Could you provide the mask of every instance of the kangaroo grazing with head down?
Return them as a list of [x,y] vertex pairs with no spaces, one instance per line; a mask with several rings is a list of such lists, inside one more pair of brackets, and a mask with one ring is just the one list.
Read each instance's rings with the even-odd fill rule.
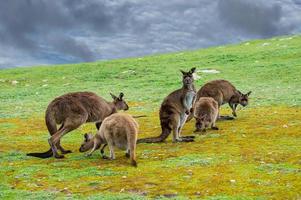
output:
[[201,131],[205,132],[207,127],[211,127],[211,129],[216,130],[218,130],[218,128],[215,123],[218,117],[218,104],[213,98],[209,97],[202,97],[197,101],[195,102],[194,109],[194,113],[193,113],[196,120],[196,125],[195,123],[196,128],[195,132]]
[[[251,91],[245,94],[241,93],[240,91],[235,88],[233,84],[226,80],[214,80],[207,83],[201,87],[197,93],[197,100],[201,97],[211,97],[217,101],[219,107],[226,103],[228,103],[231,109],[232,109],[232,113],[234,117],[237,117],[236,110],[238,104],[242,105],[244,107],[248,105],[248,98],[251,93]],[[235,119],[232,117],[228,117],[228,119]]]
[[[51,148],[47,152],[41,153],[29,153],[26,155],[35,157],[46,158],[51,157],[52,155],[56,158],[63,158],[63,155],[58,154],[57,150],[58,148],[62,154],[72,153],[70,150],[65,150],[60,144],[60,139],[66,134],[71,131],[76,129],[83,124],[89,122],[95,122],[98,129],[105,118],[110,115],[117,112],[119,110],[128,110],[129,108],[127,104],[123,99],[123,93],[120,93],[119,98],[112,94],[113,102],[107,102],[106,100],[92,92],[77,92],[73,93],[68,93],[64,95],[60,96],[56,98],[49,104],[47,108],[45,117],[46,125],[51,136],[48,141]],[[57,130],[57,124],[61,124],[59,130]]]
[[92,155],[93,152],[101,147],[102,144],[104,144],[103,148],[101,149],[101,153],[104,159],[105,157],[103,150],[107,143],[110,150],[110,159],[115,159],[114,146],[116,146],[121,149],[126,149],[126,157],[130,157],[132,166],[137,167],[136,156],[136,146],[138,130],[139,126],[132,116],[124,113],[115,113],[105,119],[102,124],[98,132],[94,136],[91,134],[85,134],[85,139],[79,150],[80,152],[84,152],[93,149],[86,155],[88,156]]
[[181,71],[183,75],[182,80],[183,85],[181,89],[176,90],[168,95],[163,101],[161,105],[159,114],[161,127],[162,131],[161,135],[156,137],[139,139],[137,143],[150,143],[163,142],[167,138],[169,134],[173,131],[173,142],[189,142],[193,141],[194,136],[185,136],[181,137],[181,131],[184,124],[189,114],[195,99],[196,91],[194,84],[193,74],[196,68],[192,68],[189,72]]

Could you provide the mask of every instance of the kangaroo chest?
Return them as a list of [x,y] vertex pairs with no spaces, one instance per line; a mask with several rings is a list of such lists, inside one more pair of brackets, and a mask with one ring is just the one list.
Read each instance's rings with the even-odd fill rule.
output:
[[189,109],[190,108],[191,108],[193,104],[194,98],[196,94],[193,90],[188,92],[187,93],[184,98],[185,103]]

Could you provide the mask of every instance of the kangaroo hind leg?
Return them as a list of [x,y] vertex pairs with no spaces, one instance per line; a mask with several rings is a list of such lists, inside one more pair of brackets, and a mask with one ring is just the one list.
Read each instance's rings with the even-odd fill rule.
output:
[[184,113],[180,115],[180,125],[178,129],[179,135],[179,137],[185,140],[186,139],[192,139],[196,137],[191,135],[187,136],[181,136],[182,130],[184,125],[187,120],[188,116]]
[[[59,150],[60,150],[62,154],[66,154],[71,153],[73,152],[70,150],[65,150],[61,145],[59,140],[57,144],[58,145],[56,145]],[[62,129],[64,125],[62,124],[59,129],[60,131]]]
[[135,167],[137,167],[136,154],[136,146],[137,136],[136,134],[134,135],[129,135],[127,147],[128,151],[127,149],[127,153],[129,153],[129,156],[131,161],[131,165]]
[[53,153],[54,157],[57,158],[62,158],[65,156],[58,154],[57,147],[59,143],[61,138],[66,134],[71,131],[77,128],[87,120],[84,120],[79,117],[78,116],[77,120],[73,120],[67,119],[62,128],[52,135],[48,140],[50,146],[51,146]]
[[172,118],[171,123],[173,131],[173,142],[190,142],[194,140],[191,138],[183,138],[179,136],[179,130],[181,130],[181,125],[180,116],[178,115],[173,115]]

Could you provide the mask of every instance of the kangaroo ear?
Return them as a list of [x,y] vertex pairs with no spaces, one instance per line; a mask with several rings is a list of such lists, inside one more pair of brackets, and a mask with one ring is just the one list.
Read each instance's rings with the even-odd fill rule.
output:
[[121,92],[119,95],[119,99],[122,100],[123,96],[125,95]]
[[117,98],[114,94],[110,93],[110,94],[113,99],[114,100],[118,99]]
[[241,95],[243,95],[238,89],[237,92]]
[[197,67],[194,67],[190,69],[192,70],[188,71],[192,74],[195,72],[196,68]]
[[89,140],[88,139],[88,134],[86,132],[84,135],[85,141]]
[[245,95],[249,96],[252,92],[253,91],[250,91]]
[[180,70],[183,75],[186,75],[188,73],[182,70]]

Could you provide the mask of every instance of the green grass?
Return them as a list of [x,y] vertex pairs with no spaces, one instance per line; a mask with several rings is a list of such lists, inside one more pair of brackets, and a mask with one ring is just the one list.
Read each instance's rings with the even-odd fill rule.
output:
[[[201,74],[202,78],[195,83],[199,87],[205,82],[209,80],[223,78],[231,81],[241,90],[245,92],[252,90],[256,100],[255,105],[276,105],[280,104],[293,105],[301,105],[300,95],[301,91],[300,83],[301,71],[301,36],[293,36],[293,39],[274,38],[270,40],[257,40],[243,43],[239,45],[232,45],[192,51],[150,56],[139,58],[133,58],[102,62],[75,64],[46,67],[18,68],[0,71],[1,82],[0,109],[0,117],[26,117],[44,112],[45,108],[51,99],[66,92],[86,90],[93,91],[110,100],[109,92],[118,93],[122,90],[129,101],[140,102],[148,102],[144,106],[149,109],[156,109],[164,97],[171,91],[179,87],[181,79],[179,69],[189,69],[193,67],[200,69],[215,69],[222,72],[218,74]],[[14,86],[10,83],[15,80],[20,82]],[[262,44],[269,44],[267,47]],[[130,73],[132,69],[135,73]]]
[[[19,68],[0,70],[0,199],[128,199],[166,198],[181,199],[197,198],[208,199],[301,199],[301,156],[300,152],[301,136],[301,36],[284,36],[265,40],[256,40],[237,44],[192,51],[100,62],[38,67]],[[49,148],[47,141],[48,136],[43,117],[48,103],[55,97],[71,91],[93,91],[109,100],[109,92],[115,93],[124,92],[130,107],[129,114],[146,114],[147,118],[139,118],[140,129],[139,138],[160,134],[158,110],[163,98],[172,91],[182,86],[180,69],[187,70],[195,66],[199,70],[212,68],[221,72],[217,74],[197,73],[202,76],[196,83],[197,89],[210,79],[228,79],[243,92],[252,91],[250,105],[243,109],[239,108],[237,120],[217,122],[220,131],[210,131],[205,135],[196,135],[196,142],[175,144],[169,138],[166,144],[139,144],[137,148],[138,169],[131,167],[123,152],[118,151],[115,161],[102,160],[98,152],[87,158],[78,151],[85,132],[96,130],[93,124],[84,125],[63,138],[63,146],[74,151],[63,160],[47,159],[46,160],[27,157],[25,153],[44,151]],[[183,134],[192,134],[194,125],[192,120],[184,126]],[[230,110],[225,107],[222,112],[229,115]],[[11,83],[18,80],[17,84]]]

